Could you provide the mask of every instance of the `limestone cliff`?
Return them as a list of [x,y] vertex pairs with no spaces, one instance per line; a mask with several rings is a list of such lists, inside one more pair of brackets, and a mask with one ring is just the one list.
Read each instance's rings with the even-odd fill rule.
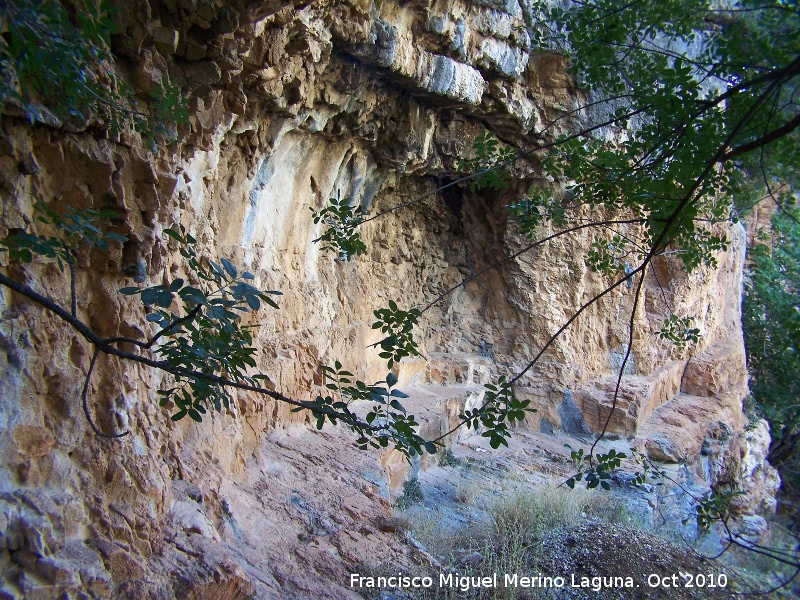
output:
[[[78,270],[78,316],[100,334],[143,337],[150,331],[136,302],[117,293],[133,281],[159,283],[184,273],[180,255],[162,232],[176,222],[186,226],[207,254],[226,257],[254,272],[259,287],[283,291],[279,309],[258,314],[259,367],[289,397],[311,398],[319,366],[339,360],[365,380],[384,377],[384,364],[368,345],[377,341],[372,312],[392,299],[406,307],[427,303],[446,290],[525,246],[506,208],[532,184],[549,184],[534,155],[512,166],[509,192],[473,192],[467,184],[434,191],[457,177],[457,159],[470,156],[472,139],[486,129],[516,148],[557,135],[564,123],[554,121],[580,104],[580,95],[559,56],[530,53],[528,4],[523,0],[248,2],[138,0],[120,4],[114,48],[125,76],[145,93],[165,74],[177,78],[190,97],[191,119],[175,144],[152,156],[135,137],[30,125],[18,117],[2,116],[0,235],[30,226],[36,196],[63,206],[106,208],[119,212],[128,243],[108,253],[94,251]],[[4,598],[64,597],[167,598],[323,597],[320,582],[339,578],[362,552],[411,556],[414,552],[386,534],[387,498],[408,473],[398,458],[339,450],[343,436],[298,434],[305,417],[272,400],[241,393],[231,408],[202,422],[173,422],[155,400],[163,374],[102,357],[89,393],[94,417],[104,431],[132,430],[116,442],[95,437],[81,414],[79,396],[91,351],[78,334],[41,308],[3,288],[0,345],[0,563]],[[667,256],[648,274],[643,307],[635,321],[633,355],[609,432],[629,437],[657,461],[686,461],[696,478],[710,484],[728,478],[750,487],[741,510],[769,509],[778,479],[764,459],[769,433],[762,427],[746,434],[741,405],[747,386],[739,312],[745,234],[731,226],[732,250],[719,256],[720,269],[686,274]],[[603,288],[605,282],[582,261],[592,234],[582,231],[508,261],[453,293],[426,314],[418,333],[426,359],[401,363],[399,383],[435,415],[426,421],[432,434],[447,425],[447,411],[494,377],[520,369],[579,306]],[[526,425],[536,431],[597,432],[607,416],[613,382],[624,352],[632,293],[623,285],[582,315],[517,387],[539,410]],[[428,193],[430,197],[365,224],[361,233],[369,249],[367,256],[341,262],[311,242],[320,234],[309,210],[341,196],[375,214]],[[652,335],[675,307],[698,317],[703,336],[697,346],[680,353]],[[7,272],[63,304],[69,295],[66,280],[54,265],[36,263]],[[247,537],[249,528],[259,529],[262,546]],[[302,535],[325,537],[312,548]],[[333,587],[329,597],[346,597],[349,591]],[[322,507],[338,515],[332,523]]]

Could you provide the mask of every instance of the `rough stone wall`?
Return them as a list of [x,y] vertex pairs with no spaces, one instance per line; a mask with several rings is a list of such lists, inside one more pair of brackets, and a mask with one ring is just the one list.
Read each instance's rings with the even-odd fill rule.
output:
[[[78,267],[79,317],[102,335],[146,336],[149,330],[135,301],[116,292],[133,280],[157,283],[183,274],[180,257],[162,231],[176,222],[187,227],[206,254],[227,257],[254,272],[259,287],[283,291],[280,310],[258,314],[259,366],[286,395],[308,399],[314,392],[316,369],[337,359],[366,379],[383,377],[382,362],[367,346],[376,340],[372,311],[394,299],[402,306],[420,305],[525,245],[504,208],[533,184],[547,184],[534,156],[513,166],[510,191],[477,193],[460,184],[366,224],[362,232],[369,254],[343,263],[311,242],[320,234],[308,211],[339,195],[376,213],[435,190],[457,176],[456,163],[484,127],[518,148],[532,143],[532,135],[578,104],[580,96],[558,56],[529,53],[530,13],[524,1],[372,3],[355,0],[285,3],[140,0],[120,5],[121,32],[113,41],[124,74],[146,93],[166,73],[190,92],[191,124],[179,131],[179,142],[151,156],[132,135],[113,140],[92,130],[34,127],[8,114],[0,124],[1,235],[29,226],[36,195],[63,206],[110,208],[122,215],[120,229],[131,239],[123,248],[91,253]],[[66,588],[96,598],[244,598],[253,591],[245,575],[216,539],[207,518],[226,519],[221,489],[233,482],[253,483],[252,458],[263,450],[264,433],[306,418],[273,401],[241,393],[230,409],[202,423],[173,423],[154,400],[164,378],[156,372],[102,357],[90,385],[91,410],[102,430],[133,432],[118,442],[96,438],[83,418],[78,398],[91,353],[84,340],[46,311],[3,289],[0,341],[7,360],[0,361],[0,566],[8,597],[56,597]],[[743,240],[732,228],[733,251],[720,257],[721,269],[682,276],[674,259],[663,258],[649,276],[634,330],[633,362],[624,386],[624,405],[611,422],[613,432],[635,436],[653,412],[682,394],[706,398],[713,419],[724,412],[734,432],[742,429],[741,401],[747,386],[738,313]],[[460,364],[479,364],[483,380],[522,367],[558,327],[606,283],[581,260],[592,239],[587,231],[543,246],[464,286],[427,313],[418,333],[430,362],[412,361],[400,367],[401,383],[466,383]],[[610,380],[624,353],[632,292],[624,286],[592,307],[563,335],[518,387],[540,409],[528,426],[598,431],[607,413]],[[652,334],[672,307],[699,316],[704,339],[696,349],[680,353],[655,341]],[[39,260],[31,266],[9,268],[9,274],[66,305],[68,288],[62,273]],[[669,457],[653,434],[641,444]],[[716,425],[692,433],[699,447]],[[195,515],[192,494],[203,500],[204,513]],[[556,123],[545,135],[560,133]]]

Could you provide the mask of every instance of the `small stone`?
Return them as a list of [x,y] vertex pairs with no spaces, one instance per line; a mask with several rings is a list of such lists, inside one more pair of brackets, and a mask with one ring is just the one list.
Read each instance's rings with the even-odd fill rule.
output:
[[153,35],[153,40],[156,47],[163,55],[174,55],[177,51],[179,40],[179,32],[173,29],[162,27],[154,28]]
[[430,18],[428,24],[430,31],[441,35],[445,32],[446,28],[446,21],[445,17],[437,15]]
[[476,551],[466,555],[461,560],[466,564],[475,567],[479,566],[484,562],[484,558],[481,553]]
[[769,526],[764,518],[758,515],[745,515],[740,518],[740,528],[737,534],[753,542],[757,542],[764,538],[769,530]]
[[184,57],[189,61],[198,61],[206,57],[207,53],[207,49],[205,45],[199,44],[192,42],[187,42],[186,47],[184,53]]
[[206,0],[200,4],[197,9],[197,17],[207,22],[210,22],[214,20],[216,16],[216,11],[214,5],[210,2]]

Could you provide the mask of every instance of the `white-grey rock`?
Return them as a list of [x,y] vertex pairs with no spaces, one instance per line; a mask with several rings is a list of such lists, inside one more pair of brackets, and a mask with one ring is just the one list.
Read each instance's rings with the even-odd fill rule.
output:
[[480,104],[486,84],[480,73],[477,69],[444,56],[425,53],[421,58],[420,63],[421,71],[425,74],[420,77],[420,85],[426,91],[475,105]]
[[509,78],[514,78],[520,75],[524,71],[527,66],[529,58],[529,54],[521,49],[513,46],[506,42],[493,38],[487,38],[481,42],[478,61],[482,65],[497,72],[503,76]]

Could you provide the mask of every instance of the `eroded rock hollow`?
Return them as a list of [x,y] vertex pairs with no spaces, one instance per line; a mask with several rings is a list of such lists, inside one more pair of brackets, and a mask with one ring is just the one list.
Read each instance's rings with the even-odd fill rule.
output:
[[[562,118],[583,100],[560,56],[530,52],[531,12],[525,0],[248,2],[138,0],[121,4],[113,47],[125,77],[146,94],[165,75],[176,78],[190,98],[190,123],[179,131],[178,142],[153,154],[132,134],[115,139],[90,128],[33,126],[13,114],[2,116],[0,235],[30,227],[36,197],[64,206],[115,210],[128,242],[107,252],[95,250],[77,268],[78,316],[100,335],[144,338],[152,333],[137,299],[117,293],[125,285],[161,283],[186,274],[182,257],[163,229],[181,223],[209,256],[224,257],[254,273],[256,287],[281,291],[280,310],[262,309],[254,333],[258,366],[286,396],[308,400],[320,388],[319,366],[338,360],[364,380],[383,379],[387,370],[374,348],[373,311],[394,300],[403,307],[420,306],[528,245],[506,208],[532,185],[552,185],[533,154],[510,167],[510,190],[475,190],[466,182],[439,189],[459,178],[458,160],[473,157],[472,140],[486,130],[517,149],[554,138],[570,123]],[[58,318],[4,287],[2,302],[0,381],[0,595],[9,598],[344,598],[354,594],[347,587],[349,568],[378,556],[413,561],[419,551],[392,534],[390,503],[406,479],[428,463],[408,465],[398,453],[359,453],[341,429],[310,433],[306,416],[277,401],[241,392],[229,408],[202,421],[172,422],[155,393],[167,384],[163,373],[109,357],[99,358],[89,389],[90,409],[102,431],[131,431],[118,441],[96,437],[83,416],[79,396],[92,351],[83,338]],[[730,251],[718,255],[719,269],[684,274],[676,258],[662,257],[648,274],[621,393],[608,430],[662,463],[680,463],[701,486],[730,480],[744,486],[739,511],[753,516],[773,511],[777,477],[764,458],[770,437],[764,425],[747,431],[742,408],[747,382],[740,318],[744,231],[729,227]],[[557,329],[607,283],[584,264],[594,234],[585,229],[504,262],[452,292],[425,313],[417,332],[424,358],[402,361],[394,370],[430,437],[446,431],[465,404],[480,405],[483,384],[522,369]],[[523,428],[548,435],[597,433],[603,428],[626,347],[632,293],[623,285],[586,310],[519,382],[515,391],[538,408]],[[322,231],[311,216],[332,198],[344,198],[374,215],[428,194],[424,199],[370,221],[361,230],[368,254],[346,261],[312,243]],[[36,261],[7,271],[65,307],[70,303],[68,281],[55,265]],[[654,336],[670,311],[695,315],[703,336],[698,344],[680,351]]]

